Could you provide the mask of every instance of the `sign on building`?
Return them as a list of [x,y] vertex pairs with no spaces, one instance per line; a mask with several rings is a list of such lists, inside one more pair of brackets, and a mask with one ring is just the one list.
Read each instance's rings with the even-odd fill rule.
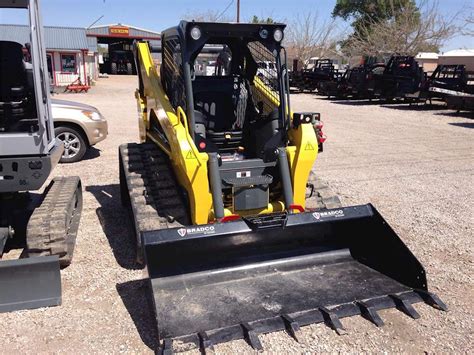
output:
[[112,35],[129,36],[129,29],[128,27],[120,26],[116,26],[114,27],[110,27],[109,30],[109,34]]

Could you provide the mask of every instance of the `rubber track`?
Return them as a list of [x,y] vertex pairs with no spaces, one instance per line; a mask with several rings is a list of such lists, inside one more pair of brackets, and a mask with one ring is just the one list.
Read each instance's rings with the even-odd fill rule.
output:
[[338,195],[332,190],[330,188],[327,183],[326,183],[319,178],[311,171],[308,183],[312,186],[312,195],[306,199],[306,209],[315,209],[319,210],[324,209],[331,209],[343,207]]
[[[122,166],[121,186],[122,190],[122,202],[126,204],[130,203],[133,215],[139,254],[141,250],[141,232],[155,230],[178,227],[189,224],[189,218],[186,204],[173,172],[167,155],[154,144],[150,143],[137,144],[133,143],[121,145],[119,149]],[[128,196],[123,196],[125,187],[128,192]],[[138,254],[139,262],[142,255]]]
[[46,190],[44,199],[39,207],[35,209],[29,220],[27,230],[27,248],[29,256],[58,255],[60,258],[60,264],[63,268],[71,263],[78,230],[80,217],[82,210],[82,196],[81,185],[79,177],[58,177],[53,180]]

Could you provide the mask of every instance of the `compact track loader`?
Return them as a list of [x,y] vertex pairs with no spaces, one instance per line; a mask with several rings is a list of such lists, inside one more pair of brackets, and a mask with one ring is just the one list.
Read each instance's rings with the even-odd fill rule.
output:
[[[321,133],[317,113],[292,113],[290,105],[286,52],[281,44],[285,24],[233,24],[184,22],[162,33],[162,61],[159,71],[154,65],[149,44],[141,41],[134,46],[140,84],[137,93],[141,144],[124,144],[119,149],[122,202],[131,210],[135,228],[138,257],[146,266],[153,305],[163,352],[173,351],[173,340],[199,345],[204,352],[217,343],[243,338],[255,349],[262,348],[257,334],[285,329],[298,340],[300,327],[313,323],[324,322],[340,333],[344,330],[340,318],[360,314],[380,327],[384,323],[376,311],[396,307],[414,319],[419,316],[411,304],[423,301],[443,310],[447,308],[435,295],[429,292],[424,268],[372,205],[341,207],[338,198],[330,193],[328,186],[315,179],[311,171],[319,150]],[[265,84],[257,74],[259,61],[275,63],[272,79]],[[216,61],[215,76],[196,75],[195,67],[208,61]],[[213,55],[204,49],[220,46],[221,50]]]
[[[15,9],[17,16],[22,12],[29,19],[31,43],[23,44],[8,40],[1,33],[0,48],[0,312],[57,305],[61,304],[61,285],[60,266],[65,267],[71,263],[82,206],[81,183],[79,177],[66,177],[54,178],[41,194],[31,192],[41,189],[61,157],[64,147],[55,137],[50,104],[46,54],[43,44],[43,31],[39,11],[39,0],[0,0],[0,9],[6,12]],[[24,249],[19,260],[14,249]]]

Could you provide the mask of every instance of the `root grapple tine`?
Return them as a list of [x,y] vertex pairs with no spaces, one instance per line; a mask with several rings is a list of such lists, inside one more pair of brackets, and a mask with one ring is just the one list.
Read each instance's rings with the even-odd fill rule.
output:
[[374,324],[378,327],[380,327],[384,325],[383,321],[377,312],[374,307],[368,305],[366,302],[362,301],[358,301],[357,304],[361,311],[361,315],[368,320]]
[[318,308],[322,314],[324,318],[325,323],[334,330],[335,330],[338,335],[343,335],[347,333],[340,320],[336,313],[329,309],[325,307]]
[[208,336],[206,332],[199,332],[198,334],[200,346],[201,353],[204,354],[212,354],[215,352],[214,345],[212,341]]
[[289,334],[299,343],[301,339],[300,328],[299,324],[290,316],[286,314],[284,314],[281,316],[285,324],[285,326]]
[[419,313],[418,313],[410,302],[402,297],[402,296],[394,294],[392,294],[388,296],[393,299],[393,300],[396,306],[396,308],[410,317],[414,319],[419,319],[420,317]]
[[415,290],[415,291],[423,300],[426,303],[437,309],[444,311],[448,311],[448,308],[446,304],[435,294],[428,291],[422,290]]
[[244,333],[244,336],[246,340],[253,349],[258,350],[263,350],[263,347],[258,336],[258,334],[249,323],[242,323],[241,325],[243,329]]
[[163,341],[163,345],[161,351],[161,355],[173,355],[173,339],[171,338],[165,338]]

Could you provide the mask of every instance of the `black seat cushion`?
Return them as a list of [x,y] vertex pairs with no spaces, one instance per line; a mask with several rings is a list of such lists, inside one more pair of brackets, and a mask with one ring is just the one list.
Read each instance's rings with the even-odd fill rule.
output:
[[27,84],[25,67],[23,61],[23,46],[19,43],[7,41],[0,41],[0,75],[2,82],[0,89],[0,101],[13,101],[25,95],[24,89]]
[[203,124],[209,129],[220,132],[230,129],[235,121],[234,106],[232,98],[233,93],[234,77],[197,77],[193,82],[194,103],[195,109],[199,111],[203,114],[204,120]]
[[34,92],[33,87],[29,84],[24,61],[23,46],[19,43],[7,41],[0,41],[0,76],[1,80],[0,91],[0,131],[26,131],[30,132],[37,129],[37,121],[35,111]]
[[223,77],[196,77],[193,83],[194,103],[195,109],[201,112],[205,118],[205,122],[201,122],[209,129],[218,132],[234,130],[241,130],[245,119],[247,104],[249,97],[249,91],[243,77],[236,75]]

